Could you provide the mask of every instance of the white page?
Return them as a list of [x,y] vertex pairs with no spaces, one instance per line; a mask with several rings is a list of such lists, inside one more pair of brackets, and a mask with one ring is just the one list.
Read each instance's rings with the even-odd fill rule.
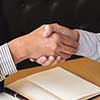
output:
[[0,93],[0,100],[20,100],[12,96],[5,93]]
[[99,92],[100,92],[100,87],[98,87],[95,85],[75,75],[59,67],[54,68],[49,70],[34,74],[26,78],[28,79],[34,83],[45,89],[50,92],[57,96],[58,96],[63,100],[78,100],[78,99],[86,96],[89,95]]
[[26,97],[31,100],[60,100],[60,99],[56,97],[44,90],[33,83],[29,81],[26,79],[23,79],[19,80],[7,86],[9,88],[13,90]]

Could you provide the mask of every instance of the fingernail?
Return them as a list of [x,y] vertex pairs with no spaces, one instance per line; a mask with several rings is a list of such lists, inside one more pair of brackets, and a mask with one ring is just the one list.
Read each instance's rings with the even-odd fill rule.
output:
[[54,60],[55,60],[55,57],[51,56],[50,55],[49,59]]
[[30,57],[30,61],[33,62],[36,60],[31,58]]
[[61,59],[61,56],[58,56],[57,59]]
[[41,62],[43,62],[47,61],[47,58],[46,57],[43,57],[39,58],[40,63]]

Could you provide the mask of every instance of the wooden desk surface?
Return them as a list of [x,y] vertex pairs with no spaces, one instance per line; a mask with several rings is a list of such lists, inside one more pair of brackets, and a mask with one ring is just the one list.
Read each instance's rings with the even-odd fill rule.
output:
[[[60,66],[69,71],[89,81],[99,86],[100,86],[100,63],[96,62],[86,58],[81,58],[79,59],[67,61],[63,63],[61,63],[55,66]],[[35,73],[46,70],[54,67],[48,66],[49,67],[43,66],[39,67],[36,67],[32,68],[19,71],[13,75],[9,77],[5,80],[5,85],[9,84],[17,80],[25,77],[34,73]],[[97,98],[93,100],[100,100],[100,97]]]

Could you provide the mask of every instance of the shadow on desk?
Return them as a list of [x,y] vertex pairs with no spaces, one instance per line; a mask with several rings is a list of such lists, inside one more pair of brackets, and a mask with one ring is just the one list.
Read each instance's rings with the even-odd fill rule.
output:
[[[41,66],[41,65],[35,62],[34,63],[29,61],[28,59],[22,62],[17,65],[17,69],[20,70],[29,68]],[[70,58],[66,60],[68,61],[70,60],[82,58],[82,56],[77,56],[74,55]]]

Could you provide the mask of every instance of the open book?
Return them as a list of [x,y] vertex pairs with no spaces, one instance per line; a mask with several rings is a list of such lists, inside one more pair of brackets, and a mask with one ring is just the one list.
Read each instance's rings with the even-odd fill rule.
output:
[[[40,72],[29,76],[25,78],[19,80],[7,86],[9,88],[24,96],[30,100],[86,100],[95,96],[100,95],[100,87],[97,86],[77,76],[67,71],[60,67],[55,67],[57,68],[48,69],[50,70]],[[11,100],[13,99],[9,99],[7,100]]]

